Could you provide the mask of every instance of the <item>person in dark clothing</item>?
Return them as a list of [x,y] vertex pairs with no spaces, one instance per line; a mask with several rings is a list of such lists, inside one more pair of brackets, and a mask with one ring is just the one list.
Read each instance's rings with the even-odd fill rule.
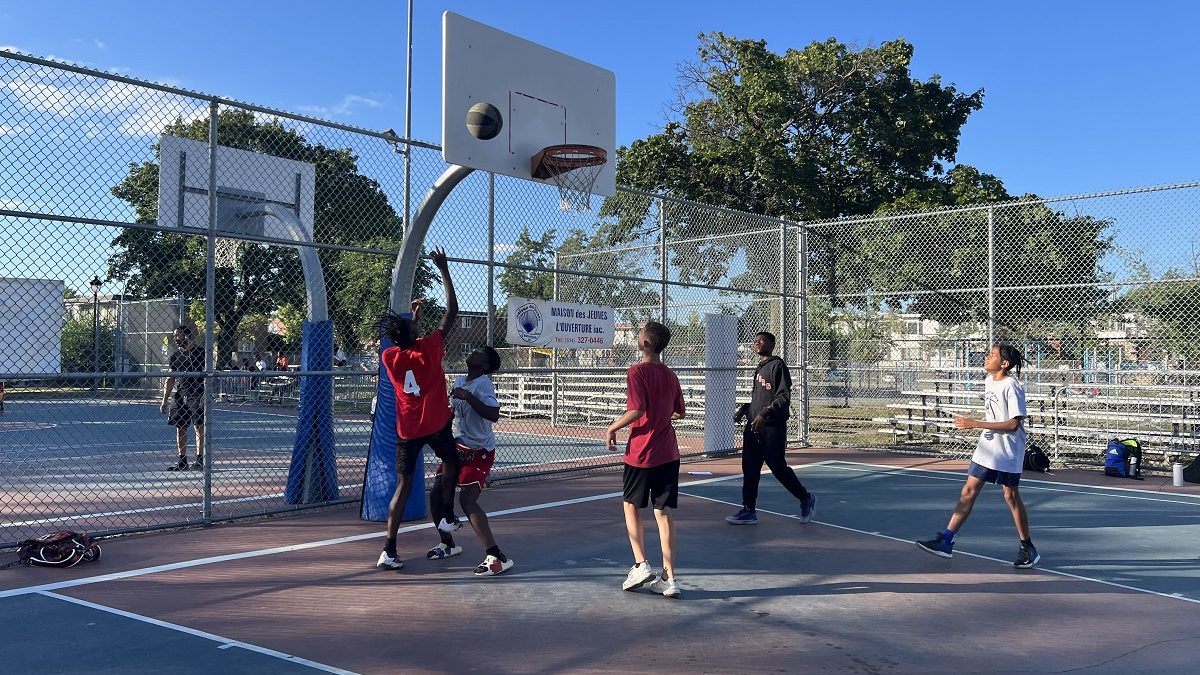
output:
[[725,519],[728,523],[738,525],[752,525],[757,523],[756,504],[762,467],[765,462],[775,477],[801,504],[800,522],[810,523],[815,513],[816,496],[805,488],[785,459],[787,431],[786,425],[790,410],[791,379],[789,369],[781,358],[773,355],[777,340],[773,334],[765,331],[755,334],[754,349],[760,360],[754,375],[750,402],[739,407],[735,413],[734,424],[746,422],[743,435],[742,461],[743,483],[743,509]]
[[[205,352],[202,344],[196,344],[193,327],[184,324],[178,326],[172,334],[177,349],[169,357],[169,364],[172,375],[166,379],[160,410],[164,414],[168,414],[168,424],[176,429],[176,439],[178,458],[177,463],[168,467],[168,471],[202,470],[204,465],[204,388]],[[187,429],[190,425],[194,428],[196,451],[196,459],[190,466],[187,461]]]

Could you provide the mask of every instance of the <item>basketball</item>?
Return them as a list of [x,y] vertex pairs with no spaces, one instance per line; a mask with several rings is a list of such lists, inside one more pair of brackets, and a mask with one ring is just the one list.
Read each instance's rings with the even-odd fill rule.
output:
[[490,103],[477,103],[468,110],[466,118],[467,129],[473,136],[481,140],[489,140],[495,138],[500,132],[503,126],[503,121],[500,111]]

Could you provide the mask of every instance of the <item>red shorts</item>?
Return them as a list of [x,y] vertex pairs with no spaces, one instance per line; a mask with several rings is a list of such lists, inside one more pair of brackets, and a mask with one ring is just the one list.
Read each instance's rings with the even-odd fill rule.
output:
[[[460,463],[457,484],[460,486],[474,484],[478,484],[481,490],[486,487],[486,482],[495,460],[495,449],[474,449],[456,442]],[[439,464],[436,473],[442,475],[444,464]]]

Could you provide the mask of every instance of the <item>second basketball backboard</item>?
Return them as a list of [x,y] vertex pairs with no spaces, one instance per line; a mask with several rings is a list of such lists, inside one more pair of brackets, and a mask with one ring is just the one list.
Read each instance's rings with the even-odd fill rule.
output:
[[[608,197],[615,193],[615,76],[613,72],[448,11],[443,15],[443,103],[442,136],[443,158],[448,163],[544,183],[553,181],[532,177],[531,158],[547,146],[570,144],[602,147],[609,157],[591,191]],[[501,114],[499,133],[487,140],[474,136],[467,123],[468,112],[479,103],[491,104]]]

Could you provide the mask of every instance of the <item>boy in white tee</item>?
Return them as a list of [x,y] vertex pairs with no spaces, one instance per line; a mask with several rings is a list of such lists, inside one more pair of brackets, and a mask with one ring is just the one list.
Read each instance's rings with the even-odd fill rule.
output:
[[1025,569],[1034,567],[1041,558],[1029,535],[1028,514],[1019,493],[1019,480],[1023,468],[1026,436],[1023,420],[1027,416],[1024,390],[1019,380],[1009,374],[1010,370],[1020,374],[1023,357],[1018,349],[1009,345],[993,346],[985,359],[984,368],[988,375],[984,390],[985,418],[983,422],[965,417],[955,418],[955,426],[960,429],[982,429],[959,500],[946,528],[933,539],[916,542],[918,548],[947,559],[952,556],[955,535],[967,519],[985,483],[996,483],[1003,487],[1005,500],[1011,511],[1021,545],[1013,567]]
[[[497,545],[486,514],[478,504],[478,499],[486,485],[495,457],[496,440],[492,425],[499,420],[500,407],[490,375],[498,370],[501,362],[498,352],[490,347],[480,347],[466,357],[467,373],[456,378],[450,399],[454,412],[454,433],[459,461],[457,484],[460,504],[469,522],[485,548],[485,558],[474,570],[475,576],[495,576],[513,568],[514,561],[506,557]],[[455,544],[452,534],[439,530],[440,543],[427,553],[427,559],[441,559],[460,554],[463,549]],[[443,481],[435,481],[429,496],[430,515],[436,525],[444,515]],[[438,474],[444,470],[443,466],[438,467]]]

